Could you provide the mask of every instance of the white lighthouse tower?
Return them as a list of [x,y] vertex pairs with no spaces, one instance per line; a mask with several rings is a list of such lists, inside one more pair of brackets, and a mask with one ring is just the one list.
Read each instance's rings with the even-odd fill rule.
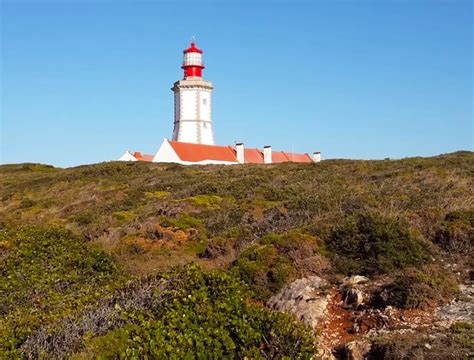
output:
[[181,142],[214,145],[214,138],[212,126],[211,110],[212,106],[211,99],[211,94],[213,87],[211,82],[202,78],[202,71],[204,67],[202,60],[202,50],[197,48],[195,42],[191,41],[191,46],[183,51],[184,54],[182,68],[184,71],[184,78],[174,83],[172,90],[174,93],[174,127],[172,140]]

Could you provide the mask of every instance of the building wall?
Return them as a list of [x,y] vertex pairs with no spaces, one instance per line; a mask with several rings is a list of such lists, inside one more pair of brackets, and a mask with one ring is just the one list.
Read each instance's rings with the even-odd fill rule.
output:
[[155,156],[152,161],[153,162],[168,162],[179,163],[180,159],[175,152],[169,143],[167,139],[164,139],[164,140],[162,144],[155,155]]
[[127,151],[117,160],[120,161],[137,161],[137,159],[128,151]]
[[212,123],[212,97],[211,95],[213,87],[211,82],[200,79],[198,80],[182,80],[175,83],[172,89],[175,94],[174,98],[175,102],[175,117],[173,135],[172,139],[176,141],[204,144],[214,144],[214,139]]

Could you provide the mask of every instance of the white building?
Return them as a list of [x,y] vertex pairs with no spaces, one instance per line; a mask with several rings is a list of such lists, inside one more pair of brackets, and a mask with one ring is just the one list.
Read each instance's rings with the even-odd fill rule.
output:
[[315,152],[312,157],[308,154],[304,154],[290,153],[282,151],[273,151],[270,146],[266,146],[262,149],[250,148],[245,148],[242,143],[231,146],[222,146],[181,142],[165,139],[155,155],[149,155],[138,152],[133,153],[126,151],[119,160],[126,161],[142,161],[172,163],[176,163],[186,165],[201,164],[199,165],[214,164],[222,164],[226,165],[239,164],[271,164],[289,162],[303,162],[308,163],[320,161],[320,152]]
[[211,82],[202,78],[202,71],[204,67],[202,59],[202,50],[197,48],[193,40],[190,47],[184,50],[182,69],[184,70],[184,78],[174,83],[172,90],[174,94],[174,124],[172,140],[165,139],[155,155],[148,155],[137,152],[126,151],[118,160],[123,161],[139,161],[170,162],[184,164],[231,164],[260,163],[264,164],[288,162],[319,162],[321,158],[320,152],[315,152],[312,157],[307,154],[299,154],[280,151],[272,151],[271,146],[265,146],[263,150],[255,149],[245,149],[243,144],[237,144],[233,146],[220,146],[214,145],[214,135],[212,123],[212,94],[213,86]]

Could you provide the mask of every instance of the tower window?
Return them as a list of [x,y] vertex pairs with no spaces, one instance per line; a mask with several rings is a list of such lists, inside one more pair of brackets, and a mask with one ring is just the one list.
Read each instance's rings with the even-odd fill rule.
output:
[[205,123],[203,123],[203,128],[206,129],[207,129],[207,124]]
[[207,105],[207,99],[203,99],[203,105]]

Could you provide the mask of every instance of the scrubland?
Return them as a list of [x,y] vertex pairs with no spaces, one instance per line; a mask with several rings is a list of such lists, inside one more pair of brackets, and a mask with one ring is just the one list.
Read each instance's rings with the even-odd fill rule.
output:
[[[385,281],[372,293],[373,305],[427,311],[450,301],[458,292],[458,284],[471,282],[474,229],[474,153],[460,152],[435,157],[372,161],[330,160],[315,164],[246,165],[240,166],[183,166],[168,164],[112,162],[62,169],[40,164],[2,165],[0,172],[0,358],[226,358],[310,358],[318,346],[318,334],[287,314],[272,311],[265,306],[266,301],[293,280],[316,274],[336,285],[343,277],[358,274]],[[399,336],[374,339],[373,355],[379,358],[400,358],[411,351],[434,352]],[[439,347],[467,357],[473,352],[471,324],[458,323],[449,331],[447,344]]]

